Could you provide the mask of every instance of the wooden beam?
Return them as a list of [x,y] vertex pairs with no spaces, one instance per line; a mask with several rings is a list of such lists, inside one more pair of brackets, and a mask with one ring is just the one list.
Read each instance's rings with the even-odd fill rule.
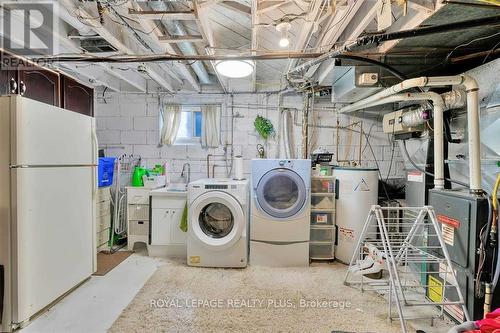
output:
[[[199,5],[197,0],[192,0],[193,5],[197,20],[196,21],[198,25],[200,32],[207,42],[208,45],[205,49],[205,53],[208,55],[213,55],[214,53],[213,47],[215,47],[215,41],[208,17],[207,10],[209,8],[205,7],[201,8]],[[210,61],[212,68],[216,75],[218,81],[223,91],[227,92],[223,79],[217,71],[215,67],[215,61]]]
[[136,10],[129,7],[129,15],[137,19],[161,20],[195,20],[195,13],[193,10],[183,11],[164,11],[142,10]]
[[[314,32],[315,23],[319,19],[321,12],[323,8],[323,0],[312,0],[312,6],[311,11],[307,14],[305,22],[301,25],[301,29],[298,35],[295,40],[294,51],[302,51],[306,47],[309,40],[311,36]],[[297,59],[290,59],[286,68],[286,72],[290,71],[294,67],[297,62]]]
[[[258,1],[252,1],[251,8],[251,44],[252,54],[257,54],[255,53],[258,48],[258,26],[259,22],[258,9]],[[254,70],[252,74],[252,89],[255,93],[257,89],[256,82],[257,64],[255,61],[254,66]]]
[[[287,3],[287,1],[285,0],[272,0],[259,2],[255,1],[256,2],[257,2],[257,12],[262,13],[264,13],[270,11],[279,7]],[[254,1],[252,1],[252,5],[253,3]]]
[[245,5],[239,2],[235,1],[222,1],[218,3],[218,4],[224,7],[235,11],[246,15],[251,15],[251,7]]
[[[178,45],[165,44],[158,41],[158,37],[163,35],[158,27],[159,22],[148,20],[140,20],[139,23],[143,30],[148,31],[152,31],[152,34],[149,36],[152,42],[151,46],[155,48],[156,53],[164,53],[179,54],[181,53],[177,46]],[[171,65],[163,64],[159,66],[169,74],[169,75],[180,83],[184,83],[182,81],[176,74],[172,69],[175,68],[182,77],[197,91],[201,91],[201,86],[193,74],[188,67],[188,66],[183,63],[179,62],[175,62]],[[140,8],[136,1],[131,0],[131,3],[137,11]]]
[[74,64],[64,63],[59,66],[63,69],[68,70],[73,72],[81,77],[85,78],[87,82],[95,86],[101,85],[106,87],[113,91],[117,92],[121,91],[120,82],[116,79],[114,75],[110,77],[110,73],[104,70],[103,66],[98,65],[94,65],[88,66],[87,64],[80,66]]
[[177,35],[179,36],[173,35],[169,35],[171,36],[160,36],[159,35],[158,40],[163,43],[174,43],[191,42],[195,43],[196,42],[203,42],[204,40],[203,36],[199,35]]
[[[433,14],[433,10],[417,10],[410,8],[411,10],[408,15],[402,16],[395,21],[386,31],[386,33],[405,30],[413,29],[417,27]],[[378,52],[386,53],[396,45],[398,44],[400,40],[392,40],[383,43],[377,49]],[[423,7],[418,7],[421,9]]]
[[122,70],[118,67],[112,66],[112,65],[107,68],[103,66],[104,70],[115,77],[125,81],[135,88],[142,92],[147,92],[147,83],[145,79],[139,74],[135,70],[129,69],[131,70]]

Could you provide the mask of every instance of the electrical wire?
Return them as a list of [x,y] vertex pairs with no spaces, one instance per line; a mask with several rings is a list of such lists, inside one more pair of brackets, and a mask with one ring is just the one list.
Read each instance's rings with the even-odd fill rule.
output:
[[[414,167],[419,171],[425,173],[425,174],[430,176],[432,177],[436,176],[434,174],[423,169],[422,169],[418,166],[416,164],[411,158],[409,155],[406,145],[406,139],[401,141],[403,142],[403,151],[406,157],[413,166]],[[456,184],[462,186],[467,187],[471,186],[469,184],[456,180],[455,180],[448,178],[443,178],[448,181]]]
[[386,186],[384,181],[383,183],[383,177],[381,173],[379,164],[376,156],[374,152],[370,142],[369,143],[367,135],[363,130],[362,132],[365,137],[369,148],[373,156],[375,163],[377,167],[378,175],[379,173],[379,178],[382,182],[382,186],[386,196],[388,200],[390,200],[390,196],[389,195]]
[[[395,130],[395,122],[393,122],[392,135],[388,135],[389,139],[389,140],[392,144],[391,158],[390,161],[389,167],[385,181],[387,183],[388,180],[391,172],[394,158],[395,146],[394,134]],[[391,139],[392,136],[392,141]]]

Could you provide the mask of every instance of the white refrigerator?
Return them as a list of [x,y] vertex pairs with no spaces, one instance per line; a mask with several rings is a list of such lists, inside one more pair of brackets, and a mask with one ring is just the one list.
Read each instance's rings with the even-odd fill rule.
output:
[[86,279],[95,271],[96,262],[95,229],[95,199],[97,187],[96,173],[97,155],[97,141],[95,133],[95,122],[93,118],[18,96],[0,96],[0,263],[1,331],[9,331],[27,324],[32,317]]

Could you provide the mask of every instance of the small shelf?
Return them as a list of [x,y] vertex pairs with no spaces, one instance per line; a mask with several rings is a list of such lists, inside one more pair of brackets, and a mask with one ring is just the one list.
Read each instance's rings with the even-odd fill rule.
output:
[[334,180],[335,178],[335,176],[312,176],[311,180]]
[[335,227],[335,225],[327,225],[329,224],[321,225],[311,224],[310,227],[310,229],[334,229]]
[[326,196],[330,197],[331,196],[335,196],[336,193],[332,192],[326,192],[328,193],[322,192],[324,193],[318,192],[314,193],[311,193],[311,196]]
[[311,213],[333,213],[335,212],[335,208],[331,209],[333,208],[323,209],[316,208],[312,208],[310,209]]

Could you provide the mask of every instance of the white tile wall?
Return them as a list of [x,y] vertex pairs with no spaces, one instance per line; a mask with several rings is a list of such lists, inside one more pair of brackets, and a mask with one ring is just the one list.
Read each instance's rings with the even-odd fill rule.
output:
[[[158,147],[159,137],[159,98],[141,95],[114,94],[104,102],[99,99],[96,105],[96,115],[98,127],[98,137],[100,145],[105,148],[108,155],[119,155],[123,153],[141,155],[144,166],[151,167],[155,164],[167,161],[171,163],[170,175],[174,181],[179,178],[183,163],[187,162],[191,164],[191,180],[207,177],[206,154],[216,155],[210,165],[216,164],[215,175],[219,177],[225,176],[227,168],[224,158],[224,144],[230,143],[231,103],[235,115],[239,115],[234,120],[234,155],[244,155],[246,174],[250,173],[250,159],[257,157],[256,145],[259,143],[265,146],[268,158],[280,158],[279,146],[276,138],[265,141],[258,136],[254,129],[253,123],[256,115],[261,115],[271,119],[277,131],[279,126],[279,115],[276,109],[278,102],[278,95],[254,94],[234,95],[232,102],[230,95],[205,95],[201,94],[191,95],[176,95],[164,98],[165,103],[171,102],[183,104],[203,104],[220,103],[222,107],[222,146],[217,149],[204,149],[197,145],[170,146]],[[382,133],[382,127],[379,121],[363,119],[363,130],[370,134],[370,142],[384,178],[389,170],[392,146],[386,135]],[[341,130],[340,134],[339,149],[340,157],[357,158],[359,151],[359,133]],[[310,129],[314,134],[314,142],[336,154],[336,131],[330,128]],[[403,176],[403,165],[400,151],[396,146],[393,157],[393,163],[390,169],[390,178]],[[317,124],[335,127],[337,118],[332,110],[317,112]],[[362,142],[362,166],[376,166],[375,160],[363,135]],[[301,96],[295,95],[286,95],[283,100],[284,107],[302,109],[303,104]],[[300,156],[301,136],[300,126],[294,126],[294,144],[296,156]],[[360,119],[349,115],[340,115],[339,119],[341,126]],[[296,112],[296,123],[301,123],[301,112]],[[327,103],[321,102],[318,106],[332,107]]]

